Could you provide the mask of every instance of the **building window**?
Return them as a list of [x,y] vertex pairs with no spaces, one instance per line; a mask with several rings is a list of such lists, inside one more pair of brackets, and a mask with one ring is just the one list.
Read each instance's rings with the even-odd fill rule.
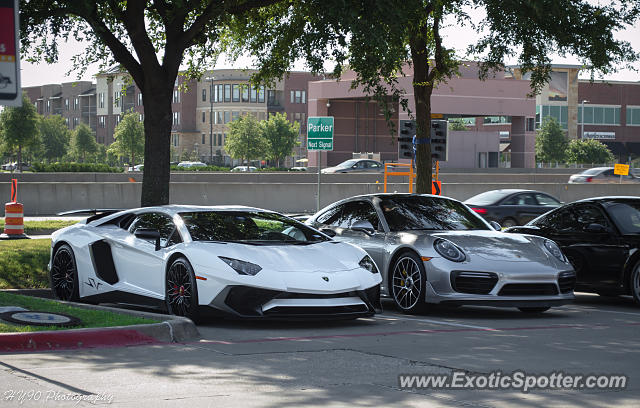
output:
[[119,124],[121,120],[121,116],[119,115],[117,116],[116,117],[116,125],[117,125]]
[[114,107],[119,107],[120,96],[120,92],[119,91],[115,91],[114,94]]
[[301,91],[297,90],[299,91],[295,91],[295,102],[298,103],[302,103],[302,95]]
[[242,87],[242,102],[245,103],[249,102],[249,86],[248,84],[244,84]]
[[69,99],[67,98],[65,98],[65,110],[69,111],[67,110],[69,110]]
[[218,138],[218,142],[217,144],[218,146],[222,146],[222,134],[218,134],[217,136]]
[[104,93],[100,93],[99,92],[98,97],[99,108],[104,108]]
[[202,91],[202,101],[206,101],[207,99],[206,100],[206,95],[207,93],[206,88],[203,88]]
[[174,90],[173,93],[173,103],[180,103],[180,91],[178,90]]
[[51,105],[50,100],[47,100],[46,103],[46,110],[44,111],[49,112],[50,112],[50,109]]
[[144,121],[144,114],[139,114],[139,121],[142,122]]
[[264,86],[260,86],[258,93],[258,103],[264,103],[265,101],[265,88]]
[[535,130],[535,118],[526,118],[526,131],[531,132]]
[[180,124],[180,112],[173,112],[173,125],[175,126]]
[[74,107],[73,105],[74,110],[77,110],[79,106],[79,99],[80,98],[76,97],[74,99]]
[[216,93],[216,97],[215,102],[223,102],[223,85],[216,85],[217,90]]
[[216,117],[215,123],[218,124],[222,124],[223,122],[223,112],[221,111],[217,111],[216,113],[215,111]]
[[143,103],[142,93],[138,93],[137,98],[137,105],[142,107]]
[[231,100],[231,85],[229,84],[225,84],[224,87],[224,102],[230,102]]
[[229,122],[230,120],[230,112],[228,111],[224,111],[224,122],[225,124]]
[[[620,114],[621,108],[618,106],[604,106],[588,105],[584,104],[584,124],[613,125],[620,125]],[[580,103],[577,108],[578,112],[578,124],[583,124],[583,107]],[[543,107],[543,113],[544,111],[544,105]]]
[[68,128],[69,126],[69,118],[65,118],[65,124]]
[[[104,116],[100,116],[99,119],[99,127],[101,128],[105,128],[105,118]],[[68,123],[67,124],[68,126]]]
[[172,133],[172,143],[174,147],[177,147],[179,144],[179,134],[174,133],[173,135]]
[[237,111],[232,111],[231,120],[234,121],[238,119],[239,117],[239,112]]
[[301,103],[305,104],[306,102],[306,90],[302,90],[301,93]]
[[200,144],[205,145],[206,143],[205,139],[205,135],[203,132],[202,137],[202,143]]
[[488,117],[484,117],[484,122],[482,122],[486,125],[505,124],[510,124],[511,122],[511,117],[509,116],[492,116]]
[[626,124],[630,126],[640,126],[640,107],[634,106],[627,106],[626,111]]
[[291,90],[290,93],[290,102],[291,104],[295,103],[295,91]]
[[240,100],[240,94],[239,85],[237,84],[233,84],[232,87],[232,93],[233,97],[232,98],[232,102],[239,102]]
[[73,128],[75,129],[78,125],[78,119],[79,118],[75,117],[73,119]]
[[204,123],[206,120],[206,112],[204,111],[202,111],[202,122]]
[[276,99],[274,90],[268,90],[267,93],[267,97],[268,105],[275,105]]
[[257,102],[257,90],[255,87],[251,87],[250,100],[251,103],[253,103]]

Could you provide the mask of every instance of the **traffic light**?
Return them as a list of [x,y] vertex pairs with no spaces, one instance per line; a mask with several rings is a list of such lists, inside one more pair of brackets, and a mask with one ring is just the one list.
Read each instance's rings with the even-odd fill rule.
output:
[[433,160],[443,161],[447,161],[447,134],[448,120],[431,120],[431,155]]
[[409,120],[400,120],[399,126],[398,149],[398,159],[413,159],[414,153],[413,138],[416,134],[416,126],[415,121]]

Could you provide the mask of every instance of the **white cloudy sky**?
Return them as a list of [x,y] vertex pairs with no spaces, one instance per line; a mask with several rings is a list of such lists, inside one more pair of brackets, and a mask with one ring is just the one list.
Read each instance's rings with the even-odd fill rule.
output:
[[[87,44],[72,41],[64,44],[59,44],[60,54],[59,62],[55,64],[30,64],[24,61],[21,62],[21,81],[23,87],[39,85],[50,83],[59,83],[77,80],[77,74],[73,73],[69,76],[65,75],[72,68],[71,57],[86,48]],[[445,37],[445,44],[450,47],[454,47],[462,55],[469,44],[475,42],[477,35],[472,29],[458,27],[453,25],[442,30]],[[640,51],[640,23],[635,26],[630,27],[624,31],[617,33],[617,37],[630,42],[635,50]],[[640,73],[629,70],[621,70],[620,72],[607,75],[606,80],[633,81],[640,81]],[[252,63],[250,58],[244,58],[233,64],[221,58],[215,68],[249,68]],[[577,58],[569,56],[565,57],[553,56],[553,64],[579,64]],[[86,73],[79,79],[92,80],[92,75],[96,73],[98,69],[97,65],[88,69]],[[482,16],[476,12],[471,12],[477,22]],[[293,68],[300,70],[304,69],[302,63]],[[640,63],[636,63],[634,67],[640,71]],[[516,63],[516,61],[507,61],[507,63]],[[588,77],[587,72],[582,75]]]

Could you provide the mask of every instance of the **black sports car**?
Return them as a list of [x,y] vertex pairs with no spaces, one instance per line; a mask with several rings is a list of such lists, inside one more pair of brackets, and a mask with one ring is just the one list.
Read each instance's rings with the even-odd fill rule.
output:
[[488,191],[469,198],[464,203],[477,213],[489,221],[496,221],[504,227],[510,227],[518,225],[522,225],[543,214],[561,205],[561,201],[550,195],[539,191],[516,189],[502,189]]
[[530,234],[546,237],[556,242],[573,265],[577,273],[576,291],[594,292],[604,296],[619,295],[632,295],[636,303],[640,304],[640,197],[600,197],[577,201],[563,206],[539,217],[523,226],[508,228],[505,232]]

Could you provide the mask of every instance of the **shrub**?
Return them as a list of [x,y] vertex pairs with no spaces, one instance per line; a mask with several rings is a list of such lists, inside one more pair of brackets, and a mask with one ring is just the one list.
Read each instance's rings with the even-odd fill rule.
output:
[[111,167],[106,164],[65,162],[65,163],[56,162],[51,164],[41,163],[35,163],[31,166],[34,172],[92,172],[115,173],[123,172],[124,169],[120,167]]

